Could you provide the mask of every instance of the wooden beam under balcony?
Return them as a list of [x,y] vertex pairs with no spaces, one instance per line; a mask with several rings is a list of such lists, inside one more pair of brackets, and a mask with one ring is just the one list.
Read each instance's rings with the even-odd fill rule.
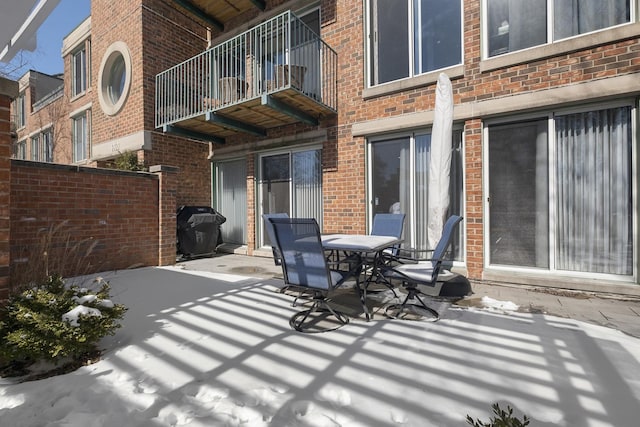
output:
[[314,117],[297,108],[283,102],[270,95],[266,94],[261,96],[261,103],[263,106],[267,106],[287,115],[295,119],[308,124],[314,126],[318,125],[318,120]]
[[269,129],[300,123],[305,123],[316,127],[320,121],[335,115],[335,110],[302,93],[295,89],[288,88],[265,95],[250,98],[245,101],[224,106],[206,111],[201,115],[180,120],[161,126],[164,130],[169,125],[169,130],[176,134],[199,140],[223,143],[225,139],[241,133],[258,136],[264,138]]
[[221,31],[224,31],[224,24],[213,17],[192,3],[188,0],[174,0],[174,2],[183,8],[187,10],[199,18],[206,22],[210,24],[215,28]]
[[200,141],[207,142],[213,142],[221,144],[225,144],[225,139],[208,134],[172,125],[163,125],[163,133],[169,133]]
[[223,116],[218,114],[214,112],[206,112],[206,120],[211,123],[213,123],[225,128],[235,130],[241,132],[263,137],[266,136],[266,131],[259,127],[228,117]]

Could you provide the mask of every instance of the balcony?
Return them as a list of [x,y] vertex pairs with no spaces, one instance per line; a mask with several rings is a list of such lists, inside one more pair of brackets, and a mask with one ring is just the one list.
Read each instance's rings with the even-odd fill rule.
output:
[[337,102],[337,53],[292,13],[287,11],[237,36],[161,73],[156,76],[156,128],[196,139],[223,143],[225,138],[240,132],[264,137],[268,129],[300,122],[315,125],[322,119],[336,114]]

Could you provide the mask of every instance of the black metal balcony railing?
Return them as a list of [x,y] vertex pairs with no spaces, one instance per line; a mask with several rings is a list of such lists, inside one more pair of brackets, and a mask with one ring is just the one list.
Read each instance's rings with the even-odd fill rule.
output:
[[287,89],[294,89],[334,112],[337,106],[336,82],[337,78],[337,54],[314,32],[291,12],[287,11],[237,36],[161,73],[156,76],[156,127],[162,127],[227,108],[232,105],[240,104]]

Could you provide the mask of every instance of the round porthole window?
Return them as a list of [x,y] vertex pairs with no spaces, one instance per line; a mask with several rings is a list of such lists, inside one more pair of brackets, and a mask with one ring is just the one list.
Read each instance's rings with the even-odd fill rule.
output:
[[116,42],[110,46],[104,54],[100,68],[98,90],[99,99],[102,110],[109,115],[115,115],[120,111],[126,100],[131,82],[131,62],[128,48],[124,42]]

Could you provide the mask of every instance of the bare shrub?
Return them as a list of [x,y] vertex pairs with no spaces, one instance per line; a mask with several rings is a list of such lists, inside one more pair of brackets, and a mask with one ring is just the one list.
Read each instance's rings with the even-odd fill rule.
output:
[[12,260],[11,271],[11,288],[12,293],[20,292],[35,283],[44,283],[51,275],[58,274],[64,277],[85,275],[98,271],[102,262],[95,253],[100,241],[91,237],[81,239],[79,230],[71,226],[68,219],[56,224],[51,224],[39,230],[35,241],[21,243],[13,250],[17,256]]

